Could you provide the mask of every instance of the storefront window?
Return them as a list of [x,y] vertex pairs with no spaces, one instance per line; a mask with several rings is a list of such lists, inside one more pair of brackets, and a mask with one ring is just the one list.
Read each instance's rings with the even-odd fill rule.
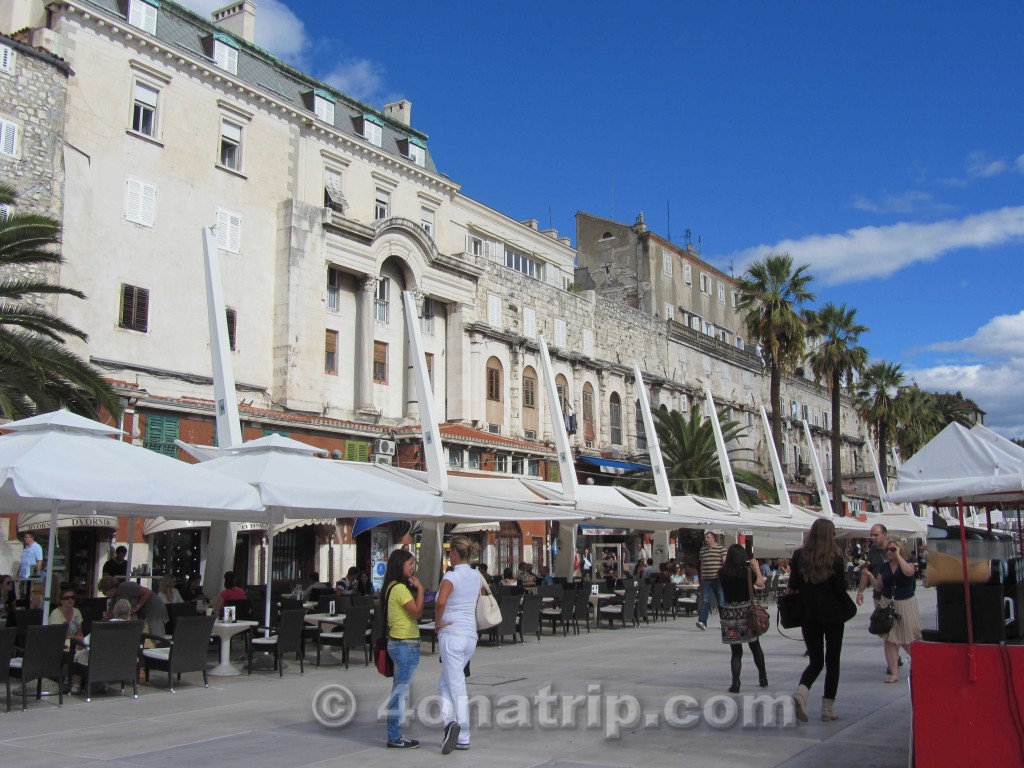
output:
[[182,529],[158,533],[153,536],[153,569],[154,579],[170,575],[178,581],[186,581],[193,576],[200,576],[202,529]]

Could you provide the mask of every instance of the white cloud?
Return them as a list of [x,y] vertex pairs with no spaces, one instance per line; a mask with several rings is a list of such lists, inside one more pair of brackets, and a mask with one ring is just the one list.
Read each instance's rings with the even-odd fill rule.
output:
[[987,364],[942,365],[914,370],[906,370],[907,378],[916,381],[924,390],[944,392],[959,392],[975,401],[986,412],[985,425],[1010,438],[1024,436],[1024,403],[1019,394],[1019,384],[1024,376],[1024,358],[1013,358],[1008,360]]
[[972,336],[961,340],[945,342],[931,345],[930,349],[940,351],[963,350],[979,357],[999,358],[1004,357],[1024,357],[1024,310],[1015,315],[1002,315],[994,317]]
[[[308,50],[310,43],[304,24],[281,0],[259,0],[256,11],[255,44],[292,64],[301,65],[304,56]],[[182,4],[208,19],[212,11],[222,8],[226,4],[225,0],[181,0]]]
[[321,79],[327,83],[337,88],[343,92],[361,101],[370,102],[375,96],[379,95],[382,87],[385,71],[382,65],[364,58],[355,58],[341,63],[332,71]]
[[1015,168],[1018,173],[1024,174],[1024,154],[1022,154],[1016,158],[1015,163]]
[[978,151],[969,154],[967,160],[967,175],[971,178],[988,178],[1000,175],[1004,173],[1008,170],[1008,164],[1003,160],[990,160],[984,152]]
[[834,234],[814,235],[799,239],[755,246],[718,259],[720,263],[734,262],[741,272],[750,262],[773,253],[789,252],[798,264],[809,264],[814,275],[827,285],[833,285],[887,277],[912,264],[934,260],[946,253],[960,249],[994,247],[1024,237],[1024,205],[989,211],[959,219],[951,219],[930,223],[902,223],[881,227],[865,227]]
[[909,190],[899,194],[885,194],[875,200],[862,195],[855,196],[851,202],[851,206],[856,209],[872,213],[887,214],[907,214],[912,213],[946,211],[950,210],[951,206],[936,203],[931,193],[918,190]]

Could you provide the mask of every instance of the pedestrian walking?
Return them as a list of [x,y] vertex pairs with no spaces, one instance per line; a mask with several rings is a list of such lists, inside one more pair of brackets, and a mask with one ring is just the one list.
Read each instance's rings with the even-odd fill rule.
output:
[[715,531],[705,531],[704,538],[705,543],[699,552],[700,572],[700,604],[697,623],[698,629],[705,630],[709,616],[712,598],[716,598],[719,607],[726,601],[718,577],[718,573],[724,562],[726,553],[726,548],[718,542]]
[[922,637],[920,613],[915,593],[916,586],[915,567],[909,561],[905,542],[890,538],[886,550],[888,561],[873,578],[873,586],[882,594],[881,603],[884,607],[893,602],[899,619],[894,622],[891,630],[883,637],[888,667],[885,683],[896,683],[898,679],[898,663],[900,646],[910,655],[911,644]]
[[731,668],[732,682],[729,693],[739,693],[743,651],[743,646],[748,644],[759,675],[759,685],[764,688],[768,686],[764,654],[757,636],[750,632],[748,617],[752,599],[751,592],[752,587],[764,587],[764,578],[755,559],[748,562],[744,546],[735,543],[727,549],[725,561],[717,575],[726,599],[720,608],[722,642],[731,648]]

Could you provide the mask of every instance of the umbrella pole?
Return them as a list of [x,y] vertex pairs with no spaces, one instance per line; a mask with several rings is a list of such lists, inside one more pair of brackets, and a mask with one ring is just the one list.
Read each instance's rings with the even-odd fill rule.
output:
[[977,681],[977,673],[974,644],[974,637],[971,604],[970,584],[968,572],[968,565],[963,498],[958,496],[958,512],[960,531],[962,570],[964,583],[966,618],[968,645],[968,666],[969,680],[973,682]]
[[134,532],[136,520],[136,517],[133,515],[129,517],[127,537],[128,541],[126,561],[126,581],[130,578],[132,571],[132,562],[134,542]]
[[271,600],[272,572],[274,538],[273,511],[268,508],[268,547],[266,569],[265,608],[265,614],[264,618],[267,629],[264,630],[264,636],[268,637],[271,632],[270,628],[271,620]]
[[1018,556],[1024,555],[1024,532],[1021,527],[1021,508],[1018,504],[1017,511],[1017,522],[1018,544]]
[[[51,598],[52,573],[54,572],[53,563],[58,527],[58,515],[59,501],[53,501],[51,507],[50,532],[47,549],[47,555],[45,563],[46,568],[43,572],[44,585],[43,606],[43,624],[48,622],[48,608]],[[31,589],[29,595],[29,608],[31,608]]]

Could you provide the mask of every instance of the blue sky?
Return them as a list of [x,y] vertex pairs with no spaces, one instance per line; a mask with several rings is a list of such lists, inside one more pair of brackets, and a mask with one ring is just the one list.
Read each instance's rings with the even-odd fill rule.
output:
[[[1010,437],[1024,436],[1024,403],[1018,393],[1024,374],[1024,155],[1023,2],[1004,0],[983,3],[921,2],[551,2],[342,3],[337,0],[258,0],[256,41],[298,67],[377,107],[400,97],[413,101],[412,124],[427,133],[435,162],[466,194],[517,219],[535,218],[574,238],[576,210],[630,222],[643,210],[649,228],[681,244],[688,228],[706,260],[739,273],[751,259],[782,250],[810,266],[818,299],[855,306],[873,360],[899,361],[910,379],[933,391],[962,390],[988,412],[987,424]],[[186,5],[206,14],[222,1],[186,0]]]

